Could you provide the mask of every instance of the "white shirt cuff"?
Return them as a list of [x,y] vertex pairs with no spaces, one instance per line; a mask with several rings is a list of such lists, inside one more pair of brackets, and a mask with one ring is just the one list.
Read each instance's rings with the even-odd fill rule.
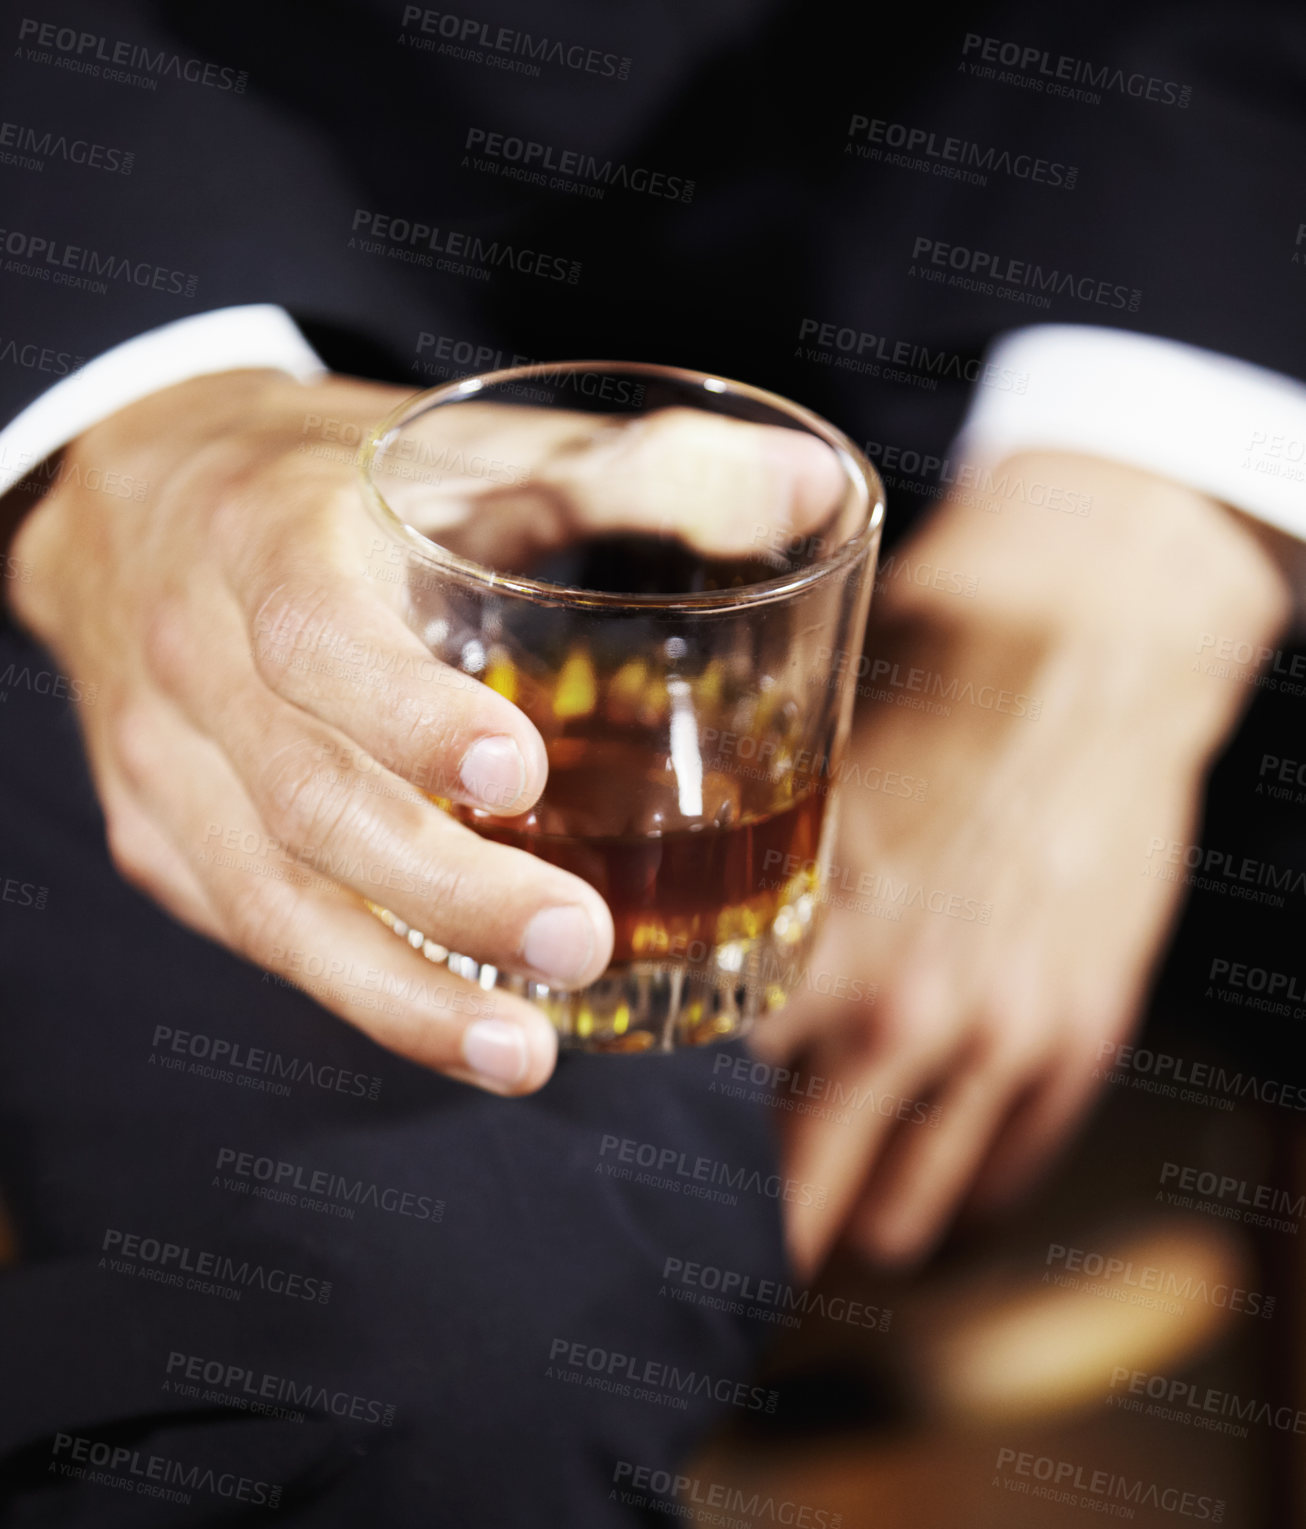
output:
[[284,309],[269,303],[226,308],[186,317],[123,342],[99,356],[42,394],[0,431],[0,494],[8,491],[46,457],[116,411],[159,390],[196,377],[235,369],[273,368],[306,382],[327,370]]
[[1186,344],[1097,326],[1037,325],[999,336],[987,352],[985,375],[1026,375],[1023,393],[977,387],[955,448],[958,459],[987,466],[1020,449],[1074,450],[1134,465],[1188,486],[1302,540],[1306,540],[1306,385],[1292,378]]

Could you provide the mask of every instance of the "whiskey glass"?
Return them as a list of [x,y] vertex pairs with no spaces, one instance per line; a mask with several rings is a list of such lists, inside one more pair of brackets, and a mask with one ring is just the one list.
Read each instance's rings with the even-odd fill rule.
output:
[[528,851],[589,881],[613,911],[616,944],[608,971],[584,989],[568,989],[512,974],[440,946],[378,906],[373,911],[429,958],[486,987],[501,986],[533,1000],[553,1021],[563,1046],[592,1051],[659,1052],[743,1035],[799,983],[820,919],[823,880],[835,833],[836,784],[848,730],[885,506],[879,476],[846,436],[812,412],[765,390],[705,373],[645,363],[580,361],[525,366],[464,378],[408,399],[365,441],[359,461],[364,493],[379,526],[368,571],[388,583],[406,622],[439,661],[510,698],[541,731],[549,759],[548,783],[534,808],[510,818],[429,796],[481,835]]

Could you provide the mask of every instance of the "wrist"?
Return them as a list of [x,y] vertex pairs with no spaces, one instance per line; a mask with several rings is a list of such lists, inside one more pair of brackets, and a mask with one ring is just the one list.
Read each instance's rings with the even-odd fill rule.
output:
[[304,391],[303,385],[280,371],[258,369],[209,374],[169,386],[123,407],[85,431],[29,471],[0,501],[0,530],[9,536],[3,565],[8,603],[16,618],[40,637],[52,616],[60,578],[59,561],[74,550],[64,511],[74,503],[91,504],[107,515],[122,517],[156,496],[175,472],[223,439],[235,441],[275,410],[285,411]]
[[1277,635],[1290,613],[1291,589],[1271,550],[1268,537],[1240,515],[1196,490],[1126,465],[1063,453],[1031,452],[1008,457],[992,474],[985,491],[953,496],[943,502],[921,537],[935,559],[962,566],[974,582],[975,598],[964,603],[987,626],[1099,633],[1128,630],[1132,638],[1162,645],[1210,624],[1230,625],[1260,640]]
[[1100,684],[1114,709],[1149,716],[1160,707],[1202,757],[1224,737],[1242,710],[1249,691],[1208,674],[1200,658],[1225,639],[1271,650],[1291,616],[1291,588],[1266,532],[1201,493],[1132,467],[1064,453],[1030,452],[1007,458],[978,489],[960,491],[945,499],[899,557],[902,562],[930,570],[932,579],[893,578],[883,585],[872,614],[888,639],[946,641],[947,650],[964,670],[1016,667],[1030,686],[1038,671],[1054,705],[1059,674],[1074,672],[1077,686]]

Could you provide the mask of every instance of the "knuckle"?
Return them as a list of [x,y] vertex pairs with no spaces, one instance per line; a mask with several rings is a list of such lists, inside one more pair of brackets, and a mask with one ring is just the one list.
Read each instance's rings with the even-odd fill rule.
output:
[[252,535],[266,525],[268,506],[282,503],[272,471],[276,458],[270,457],[266,430],[259,425],[235,426],[220,442],[214,444],[205,460],[210,496],[207,506],[208,531],[229,566],[241,567],[251,554]]
[[130,885],[141,892],[153,894],[157,881],[153,864],[142,851],[139,835],[131,818],[115,810],[106,813],[106,842],[110,858],[117,874]]
[[[452,766],[451,777],[456,777],[459,725],[460,719],[455,708],[451,705],[441,717],[420,697],[397,688],[390,701],[391,711],[395,717],[401,748],[405,758],[420,759],[430,753],[433,734],[440,738],[438,753],[447,757],[436,761],[436,768]],[[441,724],[438,734],[434,733],[437,722]]]
[[891,984],[877,1005],[874,1014],[874,1046],[877,1056],[932,1056],[943,1048],[954,1026],[952,1011],[941,1006],[922,1005],[915,1001],[910,991],[904,993]]
[[260,813],[272,836],[299,849],[316,851],[359,815],[360,807],[349,784],[342,784],[336,772],[321,769],[318,750],[307,736],[275,753],[266,763],[258,789]]
[[706,427],[700,411],[681,405],[670,405],[652,412],[646,418],[646,425],[649,432],[663,434],[699,433]]
[[[456,909],[462,913],[484,902],[475,883],[475,879],[466,867],[457,866],[441,860],[427,859],[416,869],[414,877],[417,891],[424,901],[439,909]],[[483,933],[485,929],[485,921],[477,920]]]
[[261,582],[256,593],[250,627],[251,652],[260,677],[274,690],[281,691],[286,687],[289,673],[304,654],[331,644],[334,627],[329,611],[330,597],[325,587],[307,588],[283,566],[271,569]]
[[138,794],[146,794],[156,783],[162,753],[156,746],[154,716],[152,710],[142,702],[130,701],[121,706],[109,720],[107,728],[109,749],[127,785]]
[[234,890],[225,901],[221,913],[224,931],[231,946],[259,966],[275,971],[292,945],[295,922],[295,896],[283,886],[258,878],[250,878],[249,882]]
[[143,655],[148,672],[166,690],[173,692],[184,687],[190,674],[191,641],[186,609],[182,600],[174,596],[164,596],[146,619],[143,634]]
[[245,488],[246,478],[233,476],[214,494],[209,513],[209,528],[218,549],[228,557],[237,557],[247,550],[250,526],[249,499]]
[[1044,1029],[1029,1016],[1022,1016],[1019,1011],[989,1000],[980,1007],[972,1028],[971,1043],[976,1061],[987,1070],[1019,1076],[1033,1070],[1042,1056],[1044,1048],[1042,1034]]

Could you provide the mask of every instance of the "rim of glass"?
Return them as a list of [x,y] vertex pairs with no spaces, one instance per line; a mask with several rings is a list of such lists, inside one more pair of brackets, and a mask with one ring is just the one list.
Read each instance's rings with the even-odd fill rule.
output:
[[[530,364],[483,373],[416,393],[398,405],[364,438],[357,461],[365,499],[384,526],[429,566],[489,588],[503,589],[539,600],[595,607],[673,610],[734,609],[787,596],[831,576],[863,554],[881,528],[885,513],[885,493],[879,474],[846,434],[816,413],[774,392],[712,373],[658,363],[590,360]],[[500,572],[450,551],[407,524],[386,501],[373,479],[373,465],[379,452],[417,412],[467,398],[504,383],[546,382],[561,373],[602,370],[636,373],[666,378],[717,394],[727,391],[775,409],[800,423],[835,451],[866,524],[821,561],[768,580],[721,590],[674,594],[642,594],[600,591]]]

